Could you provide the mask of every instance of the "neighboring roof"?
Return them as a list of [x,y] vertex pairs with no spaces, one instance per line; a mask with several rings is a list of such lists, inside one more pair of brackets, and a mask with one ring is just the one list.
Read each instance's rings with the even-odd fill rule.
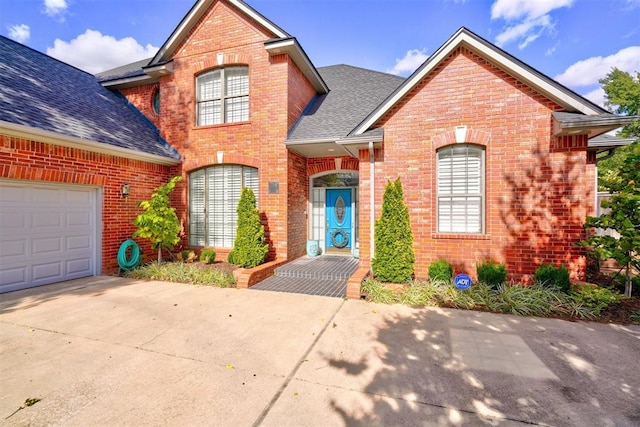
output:
[[[159,76],[169,74],[173,72],[171,60],[175,51],[198,24],[203,16],[215,2],[220,0],[198,0],[181,21],[153,58],[142,65],[142,61],[104,72],[99,74],[100,81],[106,87],[117,89],[156,82]],[[225,0],[271,33],[272,37],[264,43],[266,50],[271,54],[288,54],[314,87],[318,93],[326,93],[328,88],[309,58],[296,39],[241,0]]]
[[337,65],[326,67],[322,67],[317,70],[330,89],[329,93],[317,97],[312,101],[289,133],[288,141],[315,140],[321,141],[328,140],[335,141],[346,136],[403,82],[404,78],[389,74],[346,65]]
[[465,47],[472,51],[502,70],[521,81],[564,108],[567,112],[581,113],[585,115],[592,115],[609,114],[605,110],[531,67],[467,29],[462,27],[418,68],[402,85],[374,110],[353,130],[352,135],[361,134],[369,129],[399,102],[435,68],[443,60],[456,49],[461,46]]
[[150,62],[152,58],[147,58],[145,59],[128,64],[119,67],[104,71],[95,75],[96,78],[101,82],[112,80],[135,77],[141,76],[145,76],[145,73],[143,69]]
[[636,138],[622,138],[607,134],[605,134],[589,139],[588,144],[588,149],[596,151],[605,151],[623,146],[628,145],[636,141]]
[[620,116],[609,113],[605,113],[597,115],[587,115],[575,113],[561,112],[553,112],[554,124],[554,135],[559,136],[577,134],[588,134],[591,138],[629,124],[640,118],[639,116]]
[[157,128],[121,96],[101,86],[94,76],[0,35],[0,130],[16,133],[37,135],[83,147],[92,151],[110,152],[114,151],[123,156],[170,164],[178,163],[179,155],[159,135]]

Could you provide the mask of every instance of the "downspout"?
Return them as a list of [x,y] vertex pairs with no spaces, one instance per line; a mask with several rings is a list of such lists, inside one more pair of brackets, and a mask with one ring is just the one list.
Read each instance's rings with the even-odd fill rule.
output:
[[369,142],[368,145],[369,151],[370,173],[370,261],[371,263],[375,255],[374,229],[375,215],[374,209],[375,205],[375,187],[374,183],[375,173],[375,157],[374,153],[373,142]]

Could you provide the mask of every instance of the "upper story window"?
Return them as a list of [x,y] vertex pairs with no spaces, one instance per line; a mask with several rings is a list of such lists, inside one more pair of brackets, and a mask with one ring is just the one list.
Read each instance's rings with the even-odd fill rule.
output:
[[484,227],[483,213],[484,207],[484,148],[466,144],[456,144],[439,150],[437,154],[437,170],[438,232],[445,233],[483,233]]
[[156,88],[153,93],[152,98],[152,108],[155,114],[160,114],[160,92],[159,88]]
[[248,66],[236,66],[212,70],[197,76],[197,125],[202,126],[247,121],[249,117],[249,93]]

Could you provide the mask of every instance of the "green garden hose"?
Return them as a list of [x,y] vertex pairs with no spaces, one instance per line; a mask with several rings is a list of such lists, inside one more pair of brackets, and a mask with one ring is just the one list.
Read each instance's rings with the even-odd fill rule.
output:
[[[137,243],[133,239],[128,239],[122,243],[118,252],[118,258],[117,258],[120,269],[124,271],[128,271],[133,269],[141,263],[142,259],[140,249]],[[127,259],[127,250],[131,247],[130,259]]]

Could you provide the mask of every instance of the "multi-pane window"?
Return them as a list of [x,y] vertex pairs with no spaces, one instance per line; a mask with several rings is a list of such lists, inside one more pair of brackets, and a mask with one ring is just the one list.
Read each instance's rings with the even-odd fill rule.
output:
[[248,67],[244,66],[231,67],[213,70],[202,74],[197,77],[197,125],[202,126],[247,121],[249,117],[249,92]]
[[191,246],[232,247],[235,239],[237,226],[237,206],[240,199],[241,189],[245,187],[252,189],[257,199],[258,195],[258,170],[255,168],[237,165],[217,165],[193,172],[189,176],[189,242]]
[[484,179],[484,150],[476,146],[464,144],[458,144],[440,149],[437,154],[437,169],[438,231],[445,233],[483,233]]

